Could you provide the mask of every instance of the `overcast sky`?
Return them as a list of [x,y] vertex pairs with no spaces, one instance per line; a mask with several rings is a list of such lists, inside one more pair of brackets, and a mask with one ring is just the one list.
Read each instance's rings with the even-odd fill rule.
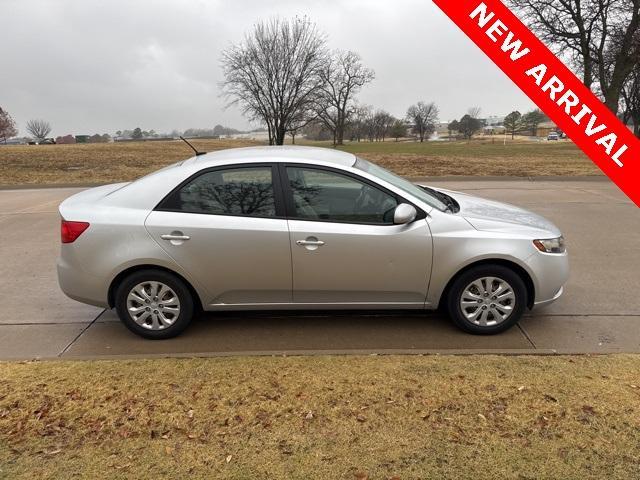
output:
[[288,0],[276,1],[254,0],[2,0],[0,39],[3,48],[0,64],[0,105],[13,116],[23,136],[28,119],[43,118],[53,125],[52,135],[106,133],[138,127],[164,132],[189,128],[211,128],[217,123],[243,129],[251,126],[236,108],[225,109],[218,85],[221,80],[220,54],[223,49],[240,40],[256,21],[276,16],[287,17],[307,15],[328,35],[329,47],[354,50],[362,56],[365,64],[376,71],[376,79],[359,94],[359,102],[385,109],[397,116],[403,116],[408,106],[418,100],[435,101],[440,109],[442,121],[460,118],[470,106],[479,105],[484,115],[504,115],[515,109],[528,110],[534,106],[507,77],[429,0]]

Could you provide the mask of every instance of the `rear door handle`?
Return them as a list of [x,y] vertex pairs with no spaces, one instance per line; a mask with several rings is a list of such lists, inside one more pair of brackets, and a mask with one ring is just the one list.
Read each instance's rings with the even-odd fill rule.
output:
[[185,241],[190,239],[190,236],[185,235],[171,234],[165,234],[161,235],[162,240],[174,241],[176,240],[181,241]]

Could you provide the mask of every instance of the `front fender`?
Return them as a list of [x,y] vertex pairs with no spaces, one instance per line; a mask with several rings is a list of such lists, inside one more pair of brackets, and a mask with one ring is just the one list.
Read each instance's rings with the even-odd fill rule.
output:
[[447,285],[460,271],[476,263],[491,260],[496,260],[513,263],[524,270],[532,280],[535,291],[539,290],[539,283],[528,259],[537,252],[529,237],[498,232],[483,232],[471,229],[465,220],[459,217],[456,221],[449,220],[447,231],[439,229],[436,221],[431,222],[431,227],[433,235],[433,265],[431,279],[425,304],[425,308],[436,308]]

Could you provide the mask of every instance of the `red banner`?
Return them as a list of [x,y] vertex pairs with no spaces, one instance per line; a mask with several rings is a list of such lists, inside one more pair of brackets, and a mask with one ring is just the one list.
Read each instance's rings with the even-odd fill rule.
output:
[[435,4],[475,42],[493,62],[505,72],[518,86],[563,132],[567,134],[584,153],[640,207],[640,141],[500,0],[434,0]]

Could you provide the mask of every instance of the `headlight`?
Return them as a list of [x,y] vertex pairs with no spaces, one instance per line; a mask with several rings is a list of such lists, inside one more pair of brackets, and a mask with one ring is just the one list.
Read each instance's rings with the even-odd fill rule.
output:
[[556,238],[550,239],[539,239],[533,240],[533,243],[538,250],[545,253],[563,253],[566,251],[564,238],[561,236]]

